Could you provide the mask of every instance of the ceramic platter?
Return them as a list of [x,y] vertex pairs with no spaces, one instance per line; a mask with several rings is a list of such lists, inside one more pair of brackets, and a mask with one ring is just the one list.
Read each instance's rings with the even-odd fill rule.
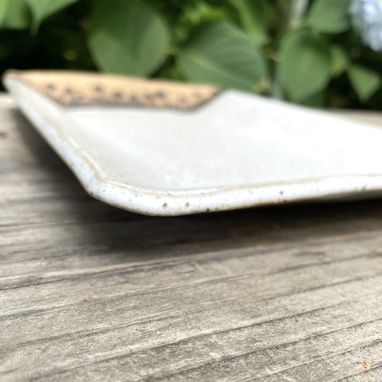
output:
[[278,101],[236,91],[222,91],[212,86],[194,85],[71,72],[7,72],[4,82],[21,109],[39,132],[72,170],[88,193],[103,202],[137,213],[152,215],[178,215],[227,210],[288,202],[368,197],[382,191],[382,129],[350,121]]

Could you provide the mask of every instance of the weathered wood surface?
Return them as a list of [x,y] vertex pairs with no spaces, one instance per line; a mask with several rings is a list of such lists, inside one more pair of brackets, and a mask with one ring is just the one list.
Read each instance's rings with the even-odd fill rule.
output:
[[[0,381],[293,381],[382,381],[382,201],[269,208],[210,215],[176,218],[155,218],[136,216],[107,206],[88,197],[65,166],[20,114],[8,98],[2,96],[0,111]],[[382,118],[376,115],[373,120],[382,122]]]

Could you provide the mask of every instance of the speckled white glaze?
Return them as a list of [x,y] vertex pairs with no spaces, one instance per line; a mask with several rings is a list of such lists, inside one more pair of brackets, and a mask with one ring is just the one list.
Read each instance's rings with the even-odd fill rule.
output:
[[127,210],[147,215],[178,215],[227,210],[296,201],[366,197],[382,191],[382,130],[365,124],[356,123],[324,113],[294,106],[281,102],[235,91],[225,91],[201,108],[190,111],[162,110],[146,108],[98,106],[63,107],[16,78],[5,78],[5,84],[20,107],[41,134],[73,171],[89,194],[102,201]]

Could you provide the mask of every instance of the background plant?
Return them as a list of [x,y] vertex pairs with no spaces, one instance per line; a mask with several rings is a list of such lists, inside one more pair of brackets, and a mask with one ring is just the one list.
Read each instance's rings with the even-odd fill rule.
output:
[[350,14],[351,0],[86,0],[0,0],[0,71],[10,68],[39,68],[91,70],[137,76],[158,77],[193,82],[205,82],[281,98],[311,106],[380,109],[382,104],[382,85],[380,71],[382,55],[366,46],[357,29],[352,24]]

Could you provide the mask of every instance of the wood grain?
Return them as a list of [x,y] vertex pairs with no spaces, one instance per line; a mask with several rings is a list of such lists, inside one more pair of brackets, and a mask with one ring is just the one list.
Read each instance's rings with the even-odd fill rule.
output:
[[[155,218],[136,216],[107,206],[88,197],[70,172],[15,108],[9,98],[2,96],[0,103],[0,381],[382,381],[382,201],[352,203],[302,205],[177,218]],[[352,115],[353,118],[369,119],[369,115]],[[382,116],[372,116],[374,122],[382,122]]]

